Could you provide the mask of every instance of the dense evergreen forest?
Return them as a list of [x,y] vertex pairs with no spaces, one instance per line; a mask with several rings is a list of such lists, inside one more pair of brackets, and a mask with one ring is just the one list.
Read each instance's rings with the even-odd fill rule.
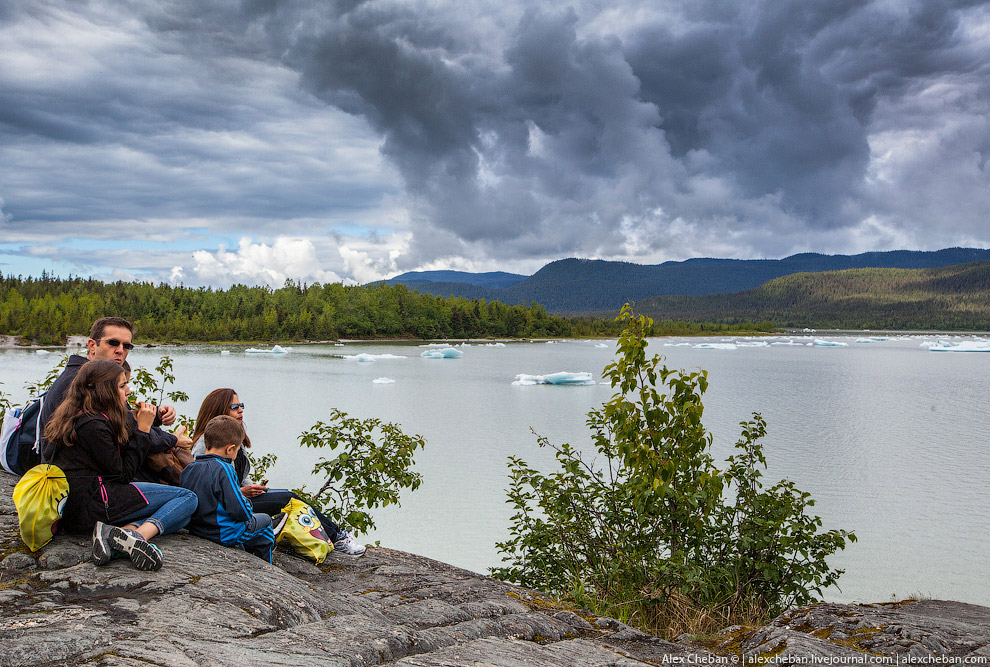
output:
[[[59,279],[43,274],[41,278],[6,277],[0,280],[0,334],[19,335],[43,345],[64,343],[67,335],[86,335],[93,320],[106,315],[123,316],[135,324],[138,340],[163,342],[230,341],[287,341],[390,338],[440,339],[447,338],[531,338],[613,336],[620,328],[609,313],[602,317],[570,318],[551,315],[539,304],[507,306],[499,302],[419,294],[403,285],[347,286],[338,283],[305,285],[289,281],[280,289],[237,285],[225,290],[121,282],[109,283],[79,278]],[[730,325],[667,322],[656,325],[655,335],[765,330],[770,326],[735,322]]]
[[767,320],[779,327],[803,327],[847,329],[942,330],[990,331],[990,262],[983,261],[938,268],[914,269],[877,268],[794,274],[772,280],[754,289],[740,293],[698,296],[662,296],[641,300],[636,305],[637,310],[652,317],[728,323],[750,320]]

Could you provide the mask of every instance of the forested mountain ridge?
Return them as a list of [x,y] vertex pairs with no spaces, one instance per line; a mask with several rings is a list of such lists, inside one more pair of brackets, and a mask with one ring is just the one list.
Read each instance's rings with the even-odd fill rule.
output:
[[424,283],[442,283],[463,284],[489,288],[505,288],[525,280],[529,276],[499,271],[482,273],[477,273],[449,270],[436,270],[434,271],[413,271],[404,273],[387,280],[379,281],[370,284],[403,284],[410,287]]
[[637,311],[659,320],[680,320],[731,323],[742,320],[766,320],[779,327],[803,327],[848,329],[941,330],[990,331],[990,260],[946,267],[917,269],[872,268],[812,273],[797,273],[774,279],[754,289],[738,293],[690,296],[665,295],[641,300],[636,305]]
[[626,301],[636,302],[652,296],[674,294],[697,295],[737,292],[754,288],[772,279],[795,273],[830,271],[857,268],[930,268],[976,261],[990,261],[990,249],[950,248],[937,251],[902,251],[874,252],[851,255],[798,254],[782,259],[751,260],[699,258],[653,265],[645,265],[601,260],[565,259],[549,263],[529,278],[508,287],[498,289],[454,282],[418,282],[409,286],[423,293],[495,300],[510,304],[540,303],[553,313],[580,313],[618,310]]

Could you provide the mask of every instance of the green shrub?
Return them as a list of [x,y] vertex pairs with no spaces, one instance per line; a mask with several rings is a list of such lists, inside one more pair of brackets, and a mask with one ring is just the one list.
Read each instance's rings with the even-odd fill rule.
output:
[[617,392],[602,408],[590,411],[587,422],[600,460],[588,461],[569,444],[557,446],[538,435],[539,446],[554,449],[560,469],[545,475],[515,456],[509,458],[510,480],[508,502],[514,507],[509,540],[496,544],[506,565],[492,570],[495,577],[558,595],[566,595],[598,611],[650,625],[663,618],[680,617],[685,606],[721,625],[732,619],[774,616],[793,603],[804,603],[836,581],[842,571],[829,569],[825,559],[856,536],[839,529],[820,534],[821,519],[805,514],[815,501],[786,481],[764,490],[760,479],[766,464],[760,441],[766,425],[758,414],[742,425],[743,433],[725,470],[717,468],[710,453],[713,439],[701,422],[708,373],[670,370],[659,355],[648,358],[646,334],[653,323],[648,317],[636,317],[626,305],[618,318],[626,324],[618,342],[618,358],[603,371]]
[[421,486],[421,474],[412,471],[415,451],[425,447],[425,440],[419,435],[406,435],[398,425],[374,418],[360,419],[351,417],[339,410],[331,409],[329,422],[318,421],[309,431],[302,433],[299,440],[303,446],[341,450],[333,459],[321,459],[314,465],[313,475],[323,475],[325,482],[314,494],[302,489],[296,490],[303,499],[321,510],[343,527],[362,533],[375,528],[375,523],[369,510],[398,503],[401,490],[407,488],[414,490]]

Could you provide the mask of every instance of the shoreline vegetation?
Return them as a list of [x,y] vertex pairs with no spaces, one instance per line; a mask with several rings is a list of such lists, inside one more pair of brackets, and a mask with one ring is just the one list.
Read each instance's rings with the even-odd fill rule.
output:
[[[280,289],[235,285],[225,290],[125,282],[105,283],[91,279],[73,278],[63,279],[44,274],[40,278],[0,277],[0,331],[40,346],[62,346],[71,336],[85,334],[94,320],[110,312],[134,322],[139,340],[170,344],[218,342],[260,344],[350,340],[499,340],[616,337],[621,330],[611,313],[604,317],[554,315],[537,303],[522,306],[472,299],[421,294],[402,285],[346,286],[339,283],[310,285],[288,281]],[[768,333],[776,330],[769,322],[718,323],[671,321],[656,323],[650,335],[705,335],[725,333]]]

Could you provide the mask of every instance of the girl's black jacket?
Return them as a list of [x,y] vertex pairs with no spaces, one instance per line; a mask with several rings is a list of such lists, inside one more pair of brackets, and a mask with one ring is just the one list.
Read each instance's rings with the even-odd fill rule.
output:
[[97,521],[114,523],[147,505],[147,500],[137,487],[129,483],[144,460],[152,443],[149,434],[132,427],[131,437],[126,445],[118,445],[112,428],[107,417],[100,415],[81,415],[75,422],[76,445],[55,447],[52,460],[66,475],[69,485],[69,493],[58,529],[70,532],[90,532]]

